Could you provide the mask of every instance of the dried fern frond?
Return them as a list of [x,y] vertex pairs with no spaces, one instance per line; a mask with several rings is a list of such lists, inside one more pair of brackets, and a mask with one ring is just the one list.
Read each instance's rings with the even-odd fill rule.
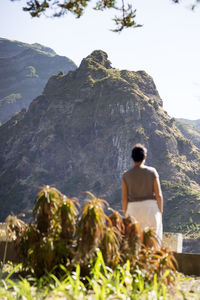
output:
[[116,227],[112,226],[104,229],[104,234],[100,247],[101,252],[102,250],[102,254],[105,262],[107,266],[113,267],[121,260],[120,247],[122,237],[120,232]]
[[105,200],[97,198],[91,193],[87,192],[91,197],[91,199],[87,199],[83,208],[82,212],[77,228],[77,253],[76,258],[81,259],[87,261],[95,252],[96,248],[98,248],[103,238],[104,234],[104,229],[106,225],[106,221],[108,218],[104,211],[104,205],[106,202]]
[[125,230],[125,227],[122,216],[120,214],[118,211],[112,209],[113,213],[112,211],[112,214],[109,215],[109,218],[113,226],[117,228],[120,232],[122,234],[124,234]]
[[66,198],[68,197],[64,196],[62,205],[60,206],[58,212],[60,216],[61,220],[61,237],[65,239],[67,242],[71,242],[73,241],[73,237],[76,231],[76,226],[78,215],[78,208],[77,210],[78,203],[76,199]]
[[146,228],[143,232],[142,236],[142,240],[145,247],[157,249],[160,249],[159,241],[157,236],[156,235],[155,231],[151,228]]

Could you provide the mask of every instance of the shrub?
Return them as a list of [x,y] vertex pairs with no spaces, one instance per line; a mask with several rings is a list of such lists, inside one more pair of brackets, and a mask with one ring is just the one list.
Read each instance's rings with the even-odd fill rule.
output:
[[[87,192],[87,199],[83,208],[80,208],[77,199],[72,199],[68,198],[59,191],[53,187],[45,186],[38,194],[33,211],[35,223],[25,227],[23,232],[19,234],[21,254],[23,258],[23,267],[33,270],[36,277],[40,277],[47,272],[51,272],[58,275],[63,272],[59,266],[64,266],[69,271],[73,271],[76,265],[80,266],[82,276],[90,276],[92,262],[96,261],[98,251],[101,252],[105,265],[114,269],[118,266],[124,264],[129,261],[133,274],[139,267],[144,274],[145,279],[149,282],[153,280],[153,275],[155,272],[160,279],[168,268],[172,271],[175,271],[173,256],[166,249],[158,250],[157,248],[158,244],[154,233],[151,228],[147,232],[142,232],[138,223],[132,217],[124,218],[116,211],[112,210],[112,214],[108,217],[104,211],[104,207],[108,205],[106,201],[95,197],[92,193]],[[172,273],[169,273],[167,280],[171,281]]]

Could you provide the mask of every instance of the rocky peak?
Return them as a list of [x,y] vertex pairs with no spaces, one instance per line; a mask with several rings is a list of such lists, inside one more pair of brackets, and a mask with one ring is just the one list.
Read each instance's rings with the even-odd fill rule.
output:
[[109,69],[113,67],[111,67],[111,63],[108,59],[108,57],[107,53],[101,50],[97,50],[93,51],[89,56],[88,55],[86,59],[90,59],[90,58],[98,63],[102,65],[106,68]]
[[108,54],[101,50],[94,50],[90,55],[83,59],[80,65],[80,67],[81,69],[87,67],[85,66],[90,66],[92,65],[97,67],[100,66],[105,68],[108,69],[113,68],[111,67],[111,63],[108,59]]

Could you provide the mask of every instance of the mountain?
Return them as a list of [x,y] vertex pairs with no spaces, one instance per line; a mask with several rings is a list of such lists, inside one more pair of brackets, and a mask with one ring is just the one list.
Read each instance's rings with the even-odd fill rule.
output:
[[191,140],[194,145],[200,149],[200,120],[193,121],[184,119],[176,119],[176,125],[182,133],[187,139]]
[[182,118],[178,118],[177,120],[183,123],[188,124],[194,127],[198,130],[200,130],[200,119],[195,120],[191,120]]
[[32,100],[36,97],[41,94],[47,81],[52,74],[56,74],[60,71],[67,73],[71,70],[75,70],[76,66],[69,58],[57,55],[53,50],[36,43],[31,45],[16,41],[11,41],[0,37],[0,123],[4,123],[12,116],[23,108],[27,108]]
[[32,208],[38,188],[45,184],[54,185],[69,197],[76,196],[82,200],[85,196],[84,191],[88,190],[107,200],[111,206],[117,209],[121,209],[121,175],[129,168],[133,166],[130,158],[132,146],[139,142],[145,144],[148,149],[148,156],[146,164],[155,167],[159,172],[164,195],[164,231],[186,231],[191,227],[197,229],[200,223],[200,150],[182,135],[175,122],[163,109],[161,99],[152,78],[144,71],[129,71],[112,68],[106,53],[100,50],[96,50],[90,55],[82,60],[79,68],[66,74],[60,74],[51,76],[42,94],[33,100],[28,110],[23,110],[0,127],[0,217],[2,221],[11,210],[15,213]]

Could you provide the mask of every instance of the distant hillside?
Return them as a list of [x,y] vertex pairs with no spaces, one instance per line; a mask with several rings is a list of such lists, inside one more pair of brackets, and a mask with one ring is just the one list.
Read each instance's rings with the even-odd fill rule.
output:
[[200,150],[200,120],[193,121],[184,119],[177,119],[176,122],[176,124],[179,129],[186,138],[192,141],[194,145],[198,147]]
[[32,49],[37,50],[42,52],[45,54],[56,55],[56,52],[52,49],[48,47],[46,47],[37,43],[32,44],[24,43],[19,41],[13,40],[9,40],[4,38],[0,38],[0,57],[10,57],[15,56],[18,54],[19,54],[25,50],[30,49]]
[[53,50],[36,43],[31,45],[16,41],[11,41],[0,37],[0,123],[6,122],[10,117],[23,108],[27,108],[32,100],[37,96],[41,94],[48,79],[52,74],[56,74],[60,71],[67,73],[71,70],[76,69],[76,65],[67,57],[57,55]]
[[138,142],[145,144],[148,149],[148,158],[146,164],[157,168],[160,176],[164,195],[164,230],[185,232],[190,227],[199,230],[200,222],[200,150],[189,140],[185,138],[177,127],[175,120],[168,115],[163,109],[162,102],[153,80],[144,70],[136,72],[112,68],[111,64],[105,52],[98,50],[82,60],[79,68],[67,74],[60,74],[51,76],[42,94],[34,99],[27,111],[23,110],[0,127],[0,219],[4,219],[11,210],[15,213],[32,208],[39,187],[44,184],[54,185],[68,196],[75,196],[83,200],[84,196],[83,192],[88,190],[107,200],[111,206],[117,209],[121,210],[121,177],[124,172],[133,165],[130,156],[132,146]]
[[199,130],[200,130],[200,119],[195,120],[191,120],[182,118],[178,118],[177,120],[182,122],[193,126]]

